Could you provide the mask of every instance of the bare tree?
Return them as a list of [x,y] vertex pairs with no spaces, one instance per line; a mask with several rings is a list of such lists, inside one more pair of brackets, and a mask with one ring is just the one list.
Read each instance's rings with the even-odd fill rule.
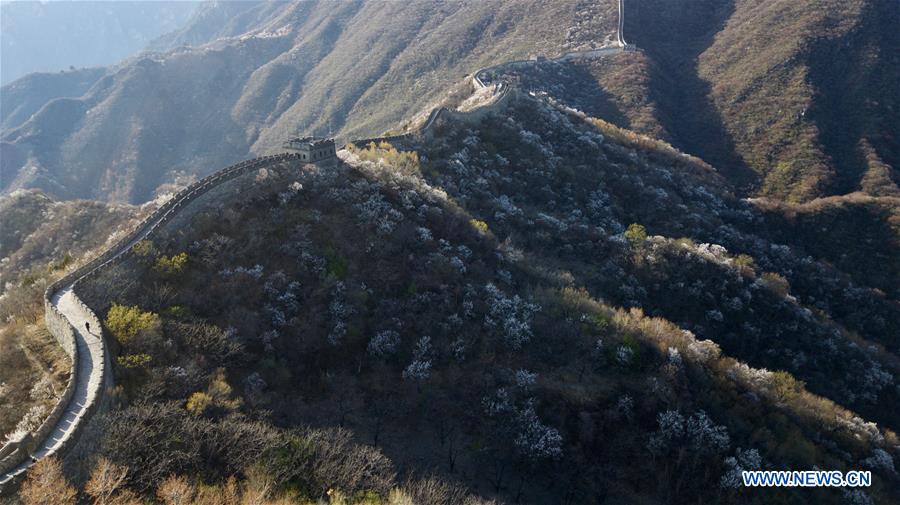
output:
[[20,491],[20,497],[24,505],[74,505],[76,501],[76,490],[68,482],[62,472],[61,466],[58,460],[52,456],[41,459],[28,470],[27,477]]
[[97,463],[84,489],[87,494],[93,498],[95,505],[110,505],[115,503],[114,497],[124,484],[128,474],[128,468],[111,463],[108,459],[101,457]]
[[164,505],[189,505],[194,503],[195,489],[184,476],[171,476],[160,484],[157,490],[156,495]]
[[438,505],[453,505],[463,503],[467,496],[466,489],[462,486],[444,481],[435,476],[430,476],[425,478],[413,481],[406,484],[403,489],[412,499],[413,503],[419,504]]

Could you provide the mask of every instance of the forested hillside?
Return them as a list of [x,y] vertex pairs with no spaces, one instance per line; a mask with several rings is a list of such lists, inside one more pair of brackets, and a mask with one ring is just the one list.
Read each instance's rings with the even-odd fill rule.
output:
[[900,12],[895,3],[873,0],[847,2],[815,1],[724,2],[720,0],[680,2],[625,2],[626,39],[642,50],[610,58],[549,66],[539,73],[529,72],[521,77],[530,89],[546,93],[563,102],[623,126],[672,143],[712,164],[735,185],[742,195],[760,195],[783,201],[807,202],[817,198],[862,191],[874,196],[899,196],[897,126],[900,122],[899,36],[894,28],[900,23]]
[[[796,502],[813,494],[819,503],[896,499],[891,455],[896,446],[897,302],[756,229],[764,214],[731,194],[725,181],[703,162],[594,118],[559,111],[540,100],[522,96],[495,113],[473,121],[444,116],[429,134],[402,142],[349,149],[338,169],[286,166],[231,183],[204,196],[125,262],[92,280],[82,294],[103,318],[114,342],[119,408],[95,419],[65,466],[78,484],[96,463],[128,470],[119,491],[159,496],[177,474],[187,490],[195,480],[226,487],[228,476],[271,483],[266,496],[300,501],[332,496],[397,497],[406,478],[429,475],[483,498],[534,503],[634,502],[666,500],[698,504],[712,493],[724,503]],[[735,487],[741,468],[814,468],[873,468],[877,483],[864,492],[820,490],[750,492]],[[374,450],[355,454],[367,477],[339,465],[330,475],[296,471],[335,465],[326,446],[345,436]],[[422,503],[453,503],[439,497]]]
[[[900,35],[897,31],[900,9],[890,0],[721,1],[667,2],[626,2],[626,31],[661,70],[657,88],[670,99],[660,105],[669,120],[666,125],[684,148],[723,168],[733,165],[756,174],[755,189],[761,194],[796,201],[866,189],[878,195],[897,189],[900,154],[896,125],[900,123]],[[881,177],[880,188],[860,188],[866,177]]]
[[[504,503],[875,504],[899,502],[900,340],[899,33],[900,10],[894,0],[625,0],[625,47],[557,59],[551,56],[614,44],[618,1],[313,0],[305,2],[209,2],[185,24],[151,43],[150,51],[107,68],[33,75],[3,87],[0,178],[0,346],[0,432],[34,432],[73,371],[42,319],[45,286],[71,273],[48,291],[48,326],[73,324],[68,341],[91,350],[76,360],[87,402],[71,401],[80,423],[63,451],[32,466],[25,451],[18,497],[26,505],[53,503],[161,504],[496,505]],[[742,470],[871,470],[870,488],[763,488],[742,486]],[[309,164],[283,151],[282,140],[299,133],[338,137],[338,160]],[[210,178],[198,179],[241,159],[281,152],[232,166]],[[351,139],[393,133],[377,142]]]

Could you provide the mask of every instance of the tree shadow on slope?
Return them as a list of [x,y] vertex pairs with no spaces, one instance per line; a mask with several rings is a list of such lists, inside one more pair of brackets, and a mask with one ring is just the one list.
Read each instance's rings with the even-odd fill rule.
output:
[[815,41],[808,52],[809,80],[818,93],[808,113],[819,128],[819,136],[823,150],[831,159],[835,168],[836,177],[829,189],[830,194],[845,194],[858,190],[869,166],[863,144],[869,144],[874,154],[896,169],[900,160],[900,140],[895,137],[896,125],[900,123],[900,111],[898,101],[900,74],[900,35],[896,30],[900,19],[900,11],[882,2],[873,2],[867,6],[856,29],[840,39],[822,38]]
[[713,165],[734,183],[740,194],[750,194],[758,183],[758,177],[735,150],[734,140],[727,131],[720,113],[710,99],[711,84],[699,77],[698,58],[712,43],[716,33],[720,31],[734,10],[733,1],[723,2],[707,0],[691,2],[692,10],[676,4],[651,0],[642,3],[626,2],[625,33],[629,34],[628,40],[650,55],[656,65],[650,66],[650,86],[660,92],[661,116],[672,119],[664,127],[671,132],[676,146],[689,153],[697,155]]

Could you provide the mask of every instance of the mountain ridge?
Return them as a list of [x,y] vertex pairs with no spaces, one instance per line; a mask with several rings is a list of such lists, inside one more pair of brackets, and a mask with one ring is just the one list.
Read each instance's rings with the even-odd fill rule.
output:
[[[128,256],[122,268],[102,272],[83,287],[84,298],[101,313],[123,304],[162,315],[164,332],[199,324],[233,328],[245,353],[239,362],[226,354],[210,354],[205,368],[228,362],[227,383],[245,385],[242,407],[209,407],[198,415],[214,421],[222,409],[272,408],[278,424],[342,422],[400,464],[461,471],[470,490],[514,500],[519,492],[533,501],[556,503],[563,492],[543,481],[516,482],[531,469],[496,475],[490,461],[520,461],[522,446],[503,456],[503,432],[490,432],[493,426],[519,427],[520,414],[561,437],[565,465],[554,466],[536,452],[531,463],[567,482],[564,489],[586,499],[606,493],[629,502],[653,495],[618,458],[646,448],[662,409],[707,418],[741,448],[752,447],[775,468],[827,464],[831,468],[865,459],[873,448],[893,445],[892,419],[882,419],[897,399],[882,374],[894,375],[892,330],[867,329],[833,311],[854,288],[823,262],[802,267],[818,270],[813,284],[843,286],[824,293],[779,277],[807,264],[802,253],[770,242],[761,231],[747,231],[757,216],[708,166],[663,144],[522,93],[511,93],[501,106],[480,114],[439,116],[425,134],[349,149],[337,169],[275,169],[210,194],[154,236],[145,256]],[[131,432],[123,418],[150,424],[163,413],[142,408],[140,398],[181,400],[191,386],[159,390],[152,381],[174,362],[188,370],[195,343],[178,340],[179,352],[170,356],[149,337],[121,344],[123,356],[148,353],[147,368],[122,370],[130,405],[100,421],[115,435],[101,443],[100,453],[122,465],[139,460],[144,449],[123,447]],[[435,404],[468,420],[451,428],[476,445],[451,446],[449,462],[435,449],[431,460],[409,445],[427,443],[407,434],[429,429],[432,419],[423,408]],[[692,456],[715,477],[706,481],[683,467],[675,474],[691,483],[676,493],[688,502],[715,484],[724,468],[716,456]],[[155,258],[171,258],[183,251],[190,259],[176,278],[155,267]],[[884,355],[852,343],[854,330],[885,343]],[[152,490],[154,476],[177,465],[136,472],[135,487]],[[138,286],[167,284],[177,293],[162,301]],[[138,276],[128,290],[108,290],[113,275]],[[892,304],[862,309],[893,324]],[[490,414],[507,393],[516,415]],[[592,454],[619,467],[616,477],[599,478],[603,467]],[[828,300],[827,316],[806,310],[815,299]],[[162,455],[172,448],[154,434],[148,444]],[[465,352],[456,355],[454,339],[462,334]],[[659,369],[656,389],[642,381]],[[666,476],[662,488],[677,489],[675,476]],[[726,494],[723,499],[743,503],[752,497]],[[537,373],[534,386],[515,385],[520,370],[525,385]],[[188,430],[188,421],[177,421],[170,430]],[[841,496],[821,494],[822,501],[839,501]],[[590,469],[575,476],[563,468]]]

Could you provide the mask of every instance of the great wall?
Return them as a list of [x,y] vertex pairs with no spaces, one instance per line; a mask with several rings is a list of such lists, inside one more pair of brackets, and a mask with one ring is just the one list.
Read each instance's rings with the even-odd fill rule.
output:
[[[75,289],[80,282],[98,275],[101,271],[125,257],[139,242],[148,238],[194,200],[227,181],[264,168],[292,161],[306,163],[297,152],[259,157],[237,163],[209,175],[182,189],[143,220],[136,228],[97,257],[48,286],[44,293],[45,319],[47,328],[72,361],[72,370],[65,389],[58,402],[36,431],[20,434],[0,447],[0,496],[11,493],[24,476],[29,467],[42,458],[62,453],[76,441],[78,428],[103,404],[103,394],[113,383],[113,374],[99,317],[77,296]],[[618,0],[617,46],[564,53],[555,58],[512,61],[480,69],[473,74],[471,81],[476,91],[495,86],[491,99],[479,108],[463,112],[441,107],[434,108],[416,131],[393,135],[355,140],[350,143],[360,146],[373,142],[398,141],[428,132],[444,115],[472,119],[502,107],[511,95],[512,86],[504,81],[492,82],[506,70],[522,68],[545,62],[569,62],[582,59],[592,59],[637,49],[624,41],[624,0]]]
[[[285,153],[246,160],[216,172],[184,188],[148,216],[130,233],[110,247],[102,254],[47,287],[45,291],[45,320],[49,331],[72,360],[73,368],[63,394],[50,414],[35,432],[23,434],[8,442],[0,450],[0,469],[3,473],[0,479],[0,493],[4,493],[16,483],[36,460],[62,452],[74,442],[77,429],[101,404],[103,392],[112,385],[113,378],[99,319],[95,313],[76,296],[75,290],[79,283],[93,276],[122,258],[139,242],[149,237],[191,202],[217,186],[239,176],[281,163],[300,159],[298,153]],[[90,331],[84,323],[90,323]]]

